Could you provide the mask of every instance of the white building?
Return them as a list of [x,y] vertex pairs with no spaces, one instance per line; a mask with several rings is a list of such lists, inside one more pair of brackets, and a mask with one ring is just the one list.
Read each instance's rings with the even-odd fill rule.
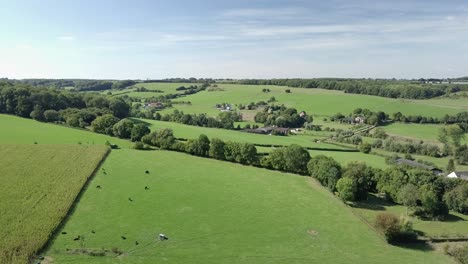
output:
[[455,171],[451,173],[446,176],[448,178],[456,178],[461,179],[468,180],[468,171],[459,171],[457,172]]

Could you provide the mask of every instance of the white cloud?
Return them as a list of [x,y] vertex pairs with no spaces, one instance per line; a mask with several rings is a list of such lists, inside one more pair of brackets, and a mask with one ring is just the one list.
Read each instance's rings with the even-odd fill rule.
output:
[[66,36],[59,36],[58,35],[57,40],[62,41],[71,41],[75,40],[75,37],[73,36],[68,35]]

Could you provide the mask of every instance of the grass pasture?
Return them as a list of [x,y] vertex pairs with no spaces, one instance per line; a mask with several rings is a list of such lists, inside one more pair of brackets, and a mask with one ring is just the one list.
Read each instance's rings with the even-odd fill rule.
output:
[[84,145],[104,145],[106,141],[116,144],[120,147],[131,147],[132,143],[129,141],[116,138],[101,134],[94,133],[90,131],[75,129],[53,124],[40,122],[32,120],[9,115],[0,114],[0,144],[31,144],[35,143],[42,144],[78,144],[79,141]]
[[[440,143],[437,138],[439,134],[440,129],[443,128],[443,125],[427,124],[413,124],[397,123],[393,123],[386,126],[381,127],[390,135],[397,136],[407,138],[418,139],[434,143]],[[468,134],[465,134],[465,139],[460,142],[463,143],[468,143]]]
[[51,145],[0,145],[0,179],[2,183],[0,187],[0,263],[27,263],[29,257],[43,246],[66,214],[84,184],[104,157],[108,150],[105,146]]
[[[100,173],[93,179],[73,214],[61,230],[64,234],[58,233],[45,253],[56,263],[216,263],[420,263],[453,263],[449,257],[427,249],[409,249],[389,245],[338,200],[308,177],[304,177],[166,151],[141,151],[123,149],[113,151],[102,166],[107,171],[107,175]],[[155,238],[160,233],[166,234],[170,239],[162,242]],[[91,256],[90,250],[100,250],[104,256]],[[85,239],[76,240],[72,239],[78,236]],[[97,184],[103,189],[96,189]]]

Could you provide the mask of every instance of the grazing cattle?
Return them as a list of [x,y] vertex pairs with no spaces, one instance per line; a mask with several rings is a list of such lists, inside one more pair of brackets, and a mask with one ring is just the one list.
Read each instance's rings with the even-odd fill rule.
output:
[[159,234],[159,239],[160,241],[167,240],[168,240],[168,237],[167,236],[163,234]]
[[101,186],[99,185],[96,186],[97,189],[101,189]]
[[145,186],[145,190],[149,190],[149,187],[147,186]]
[[144,172],[147,174],[149,174],[149,171],[147,170]]
[[133,199],[129,197],[128,200],[131,202],[133,202]]
[[139,245],[139,242],[137,241],[135,241],[135,245]]
[[72,240],[77,241],[81,239],[81,236],[77,236],[79,237],[76,237]]
[[108,174],[104,171],[103,174],[106,175]]
[[126,237],[125,236],[121,236],[122,239],[125,240],[126,240]]
[[67,234],[67,232],[63,231],[65,232],[61,232],[61,234]]
[[95,234],[95,231],[93,230],[90,231],[92,232],[90,233]]

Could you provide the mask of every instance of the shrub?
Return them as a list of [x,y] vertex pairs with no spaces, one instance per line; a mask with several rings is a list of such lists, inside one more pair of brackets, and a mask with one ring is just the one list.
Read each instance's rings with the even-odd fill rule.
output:
[[360,151],[366,154],[370,153],[371,151],[371,144],[366,142],[362,142],[360,145]]
[[144,143],[140,142],[136,142],[133,146],[134,149],[141,150],[145,149]]
[[465,243],[460,246],[451,246],[447,244],[446,245],[444,248],[445,253],[453,257],[461,263],[464,264],[468,264],[468,243]]
[[390,213],[383,212],[385,213],[380,213],[376,216],[375,225],[378,230],[385,236],[387,242],[391,243],[395,243],[399,242],[401,243],[408,242],[412,242],[417,240],[417,234],[413,230],[412,223],[405,218],[400,219],[396,216]]

